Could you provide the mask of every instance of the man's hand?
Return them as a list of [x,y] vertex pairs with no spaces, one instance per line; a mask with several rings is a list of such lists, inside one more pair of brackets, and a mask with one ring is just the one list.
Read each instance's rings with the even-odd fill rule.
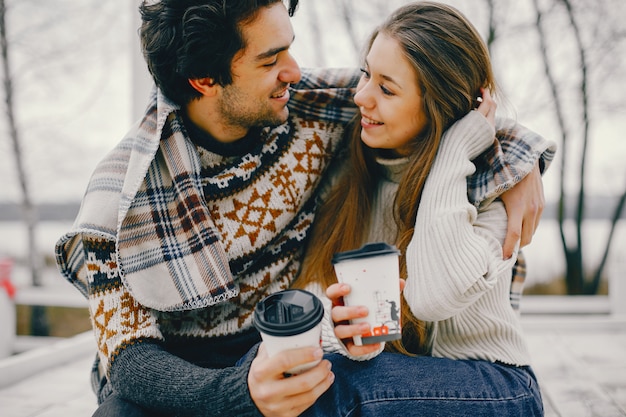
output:
[[507,211],[508,221],[507,234],[503,246],[503,255],[504,259],[508,259],[512,256],[516,243],[520,240],[520,248],[529,244],[538,226],[545,204],[545,199],[542,181],[538,165],[523,179],[511,189],[503,193],[501,197]]
[[287,377],[283,376],[287,370],[302,364],[319,360],[323,355],[322,349],[318,347],[310,347],[288,350],[270,358],[267,353],[262,342],[256,358],[252,362],[248,376],[248,385],[251,397],[260,412],[267,417],[294,417],[300,415],[308,408],[330,387],[334,380],[334,375],[331,371],[331,365],[329,361],[323,360],[314,367],[300,374]]

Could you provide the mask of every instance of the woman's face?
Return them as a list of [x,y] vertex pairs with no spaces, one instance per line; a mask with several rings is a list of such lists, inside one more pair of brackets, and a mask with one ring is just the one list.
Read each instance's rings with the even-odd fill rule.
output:
[[409,151],[408,145],[424,128],[428,122],[425,115],[416,72],[402,52],[400,44],[394,39],[381,33],[375,39],[367,55],[361,78],[358,84],[354,100],[361,112],[361,140],[371,148],[386,149],[394,150],[398,155],[407,155]]

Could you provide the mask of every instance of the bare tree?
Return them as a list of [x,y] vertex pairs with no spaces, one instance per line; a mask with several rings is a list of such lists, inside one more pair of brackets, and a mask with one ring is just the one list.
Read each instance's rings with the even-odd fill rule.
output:
[[495,7],[495,0],[486,0],[488,12],[488,29],[486,38],[486,42],[488,49],[491,54],[491,45],[495,42],[496,36],[496,30]]
[[[618,200],[610,218],[610,229],[606,239],[597,243],[602,246],[601,260],[591,273],[585,272],[587,254],[583,249],[583,226],[589,218],[585,204],[590,197],[588,184],[592,174],[590,170],[590,143],[599,139],[594,124],[596,116],[593,110],[602,107],[606,89],[615,94],[607,84],[626,69],[612,46],[623,45],[626,36],[619,13],[624,10],[621,0],[601,0],[592,4],[581,0],[532,0],[523,2],[484,0],[481,10],[457,0],[446,1],[468,12],[479,22],[484,22],[485,41],[493,55],[494,65],[502,75],[519,73],[519,57],[514,54],[520,45],[526,45],[534,30],[538,35],[538,58],[527,49],[527,59],[533,61],[532,68],[539,63],[539,74],[528,81],[528,88],[522,88],[520,93],[530,95],[521,103],[533,103],[526,111],[537,116],[550,111],[558,133],[555,139],[559,142],[558,159],[560,166],[554,168],[559,176],[557,219],[566,266],[565,281],[568,294],[596,294],[599,289],[617,226],[626,204],[626,190],[618,189]],[[357,50],[360,29],[366,24],[368,31],[404,1],[388,1],[354,2],[350,0],[342,0],[327,7],[337,9],[343,30],[347,31],[350,44]],[[605,111],[612,114],[625,108],[621,102],[609,106]],[[549,103],[538,105],[538,97],[549,97]],[[573,216],[574,234],[568,227]],[[574,187],[575,198],[571,199],[571,183]],[[509,54],[508,58],[500,59],[499,53]],[[521,83],[513,79],[518,90]]]
[[[23,1],[0,0],[0,54],[3,81],[2,88],[4,120],[0,123],[7,131],[7,137],[13,154],[5,157],[14,161],[22,219],[26,229],[26,248],[25,261],[33,286],[42,286],[45,258],[37,243],[37,236],[39,216],[34,199],[38,194],[36,173],[41,171],[43,164],[34,163],[37,156],[45,159],[49,169],[57,176],[62,164],[52,159],[50,153],[70,154],[62,139],[55,137],[57,127],[83,113],[102,91],[102,82],[81,90],[80,104],[66,102],[64,106],[49,106],[47,102],[37,100],[49,93],[58,97],[58,90],[64,88],[66,84],[76,83],[92,74],[80,74],[81,65],[89,64],[89,52],[110,35],[111,17],[116,16],[115,2],[84,1],[77,4],[68,0],[59,0],[53,3],[39,2],[35,0]],[[48,327],[44,306],[33,306],[31,317],[31,332],[35,335],[48,335]],[[88,36],[77,36],[75,31],[64,26],[70,22],[79,22],[90,31]],[[99,71],[103,78],[110,75],[107,71]],[[32,134],[38,131],[44,134]]]
[[566,262],[565,280],[568,294],[597,294],[604,269],[608,257],[616,226],[620,218],[626,198],[626,190],[623,191],[611,219],[609,235],[605,243],[602,258],[591,279],[587,279],[584,266],[583,239],[583,224],[585,220],[586,181],[587,177],[586,172],[591,123],[589,89],[589,78],[590,64],[587,54],[591,46],[584,43],[581,29],[576,11],[570,0],[556,0],[555,10],[563,10],[569,23],[569,30],[574,40],[575,49],[578,55],[578,65],[571,65],[572,71],[578,71],[579,80],[577,88],[579,98],[578,102],[582,119],[582,146],[579,156],[578,171],[576,175],[579,181],[574,210],[575,236],[570,240],[564,231],[568,213],[568,201],[565,189],[565,178],[568,171],[566,164],[570,154],[570,145],[573,139],[568,127],[566,113],[563,105],[564,101],[558,81],[550,61],[548,40],[543,21],[546,15],[542,10],[538,0],[533,0],[536,17],[536,27],[539,34],[540,50],[545,74],[553,101],[553,109],[561,134],[561,151],[560,188],[558,210],[559,229]]
[[341,14],[343,21],[344,25],[351,43],[353,50],[359,51],[361,47],[353,22],[354,11],[355,9],[352,5],[350,0],[343,0],[340,2]]
[[315,3],[311,2],[309,6],[309,26],[313,36],[317,44],[313,49],[315,55],[314,60],[319,66],[324,67],[327,65],[326,60],[326,56],[324,52],[324,48],[320,47],[320,45],[323,45],[323,32],[321,28],[318,11]]
[[[15,115],[14,88],[12,77],[10,46],[7,36],[7,11],[5,0],[0,0],[0,44],[3,75],[3,91],[5,106],[5,114],[9,132],[9,138],[12,144],[18,179],[21,192],[21,210],[27,233],[27,260],[33,286],[41,286],[41,275],[42,259],[37,247],[36,232],[38,221],[37,209],[32,201],[29,184],[29,179],[25,167],[20,137]],[[31,316],[31,330],[34,335],[48,335],[48,330],[44,307],[34,306]]]
[[22,199],[21,203],[23,216],[28,230],[28,251],[30,256],[29,263],[31,267],[31,272],[33,285],[40,285],[40,273],[36,256],[36,242],[34,236],[37,223],[37,216],[36,209],[32,202],[28,180],[25,167],[20,138],[15,115],[14,96],[14,87],[11,75],[10,46],[7,37],[6,6],[4,0],[0,0],[0,44],[3,74],[3,91],[5,106],[5,114],[9,132],[9,140],[11,141],[16,165],[17,175],[22,195]]

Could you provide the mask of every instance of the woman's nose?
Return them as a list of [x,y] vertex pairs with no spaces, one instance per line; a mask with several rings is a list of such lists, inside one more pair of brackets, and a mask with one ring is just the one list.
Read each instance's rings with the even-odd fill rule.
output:
[[371,99],[367,89],[367,84],[362,85],[360,82],[355,93],[353,100],[358,107],[369,107],[371,104]]

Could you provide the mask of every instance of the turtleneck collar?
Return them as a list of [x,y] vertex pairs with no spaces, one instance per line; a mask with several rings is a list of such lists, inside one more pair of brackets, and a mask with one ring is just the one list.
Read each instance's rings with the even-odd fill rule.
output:
[[384,158],[380,156],[376,157],[376,161],[380,168],[382,173],[386,180],[396,183],[399,183],[408,165],[409,161],[409,157],[395,158]]

